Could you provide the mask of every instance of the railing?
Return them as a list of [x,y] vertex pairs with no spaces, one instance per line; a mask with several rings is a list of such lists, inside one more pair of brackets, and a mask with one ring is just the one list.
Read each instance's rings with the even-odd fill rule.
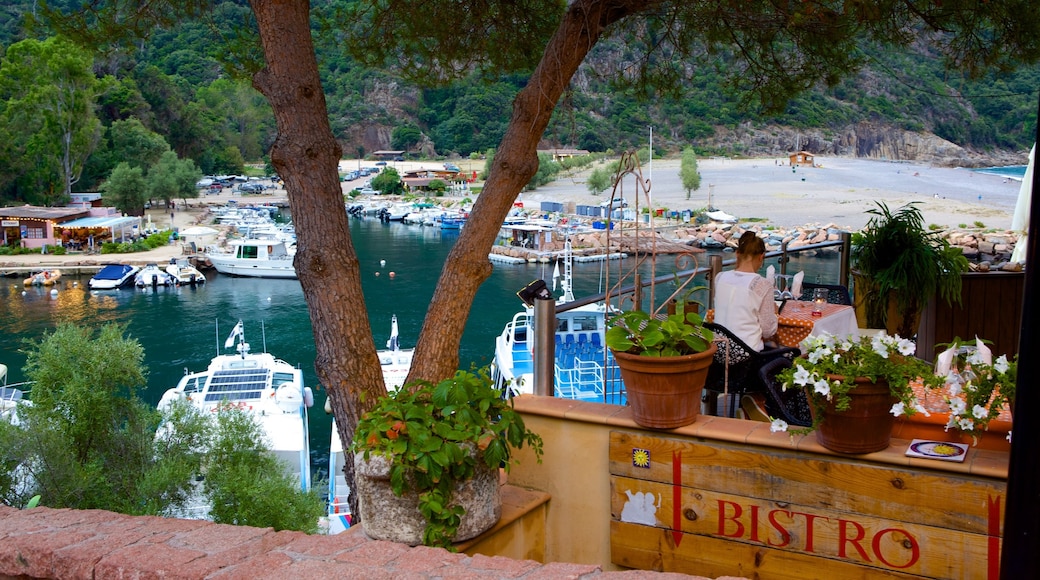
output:
[[[723,260],[721,255],[712,255],[709,260],[709,266],[686,270],[642,281],[594,295],[582,298],[560,305],[554,305],[550,300],[540,301],[535,310],[535,328],[546,329],[547,336],[543,340],[534,342],[535,394],[589,400],[597,399],[605,403],[624,404],[625,397],[620,377],[604,344],[598,357],[582,358],[580,368],[574,365],[575,356],[559,352],[549,334],[556,328],[555,313],[632,294],[633,304],[642,304],[642,290],[659,283],[664,284],[705,274],[709,308],[713,308],[714,282],[716,275],[726,267],[735,264],[735,259]],[[840,284],[847,287],[849,278],[849,258],[851,246],[851,234],[844,232],[838,240],[806,245],[791,250],[785,241],[778,250],[765,254],[769,258],[778,258],[780,275],[785,275],[791,256],[799,253],[837,247],[840,254],[838,280]],[[593,390],[589,389],[590,378],[598,379],[599,385]],[[557,357],[563,357],[565,364],[561,365]],[[604,316],[608,316],[610,309],[606,309]]]
[[[714,255],[709,257],[709,266],[696,268],[660,276],[621,287],[609,292],[612,297],[629,294],[635,294],[634,303],[641,304],[641,290],[657,284],[671,283],[677,278],[686,278],[703,274],[706,278],[707,289],[709,297],[708,308],[713,307],[714,285],[715,276],[724,269],[735,264],[735,258],[723,260],[721,255]],[[765,253],[766,258],[777,258],[781,274],[786,274],[787,266],[791,256],[804,252],[837,247],[840,254],[838,280],[839,284],[848,287],[850,272],[849,259],[851,247],[851,233],[841,232],[839,240],[806,245],[792,249],[788,249],[788,242],[784,242],[778,250]],[[564,312],[578,307],[605,301],[609,293],[603,292],[574,300],[556,307],[556,312]]]

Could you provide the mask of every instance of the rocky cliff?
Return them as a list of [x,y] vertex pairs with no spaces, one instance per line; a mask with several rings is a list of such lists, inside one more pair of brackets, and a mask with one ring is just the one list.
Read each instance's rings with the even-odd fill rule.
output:
[[823,156],[857,157],[901,161],[913,161],[948,167],[982,167],[1021,164],[1026,164],[1028,151],[1015,152],[999,151],[972,151],[930,133],[912,132],[886,125],[863,122],[839,130],[821,129],[801,129],[779,126],[754,127],[747,123],[734,129],[717,128],[715,136],[704,145],[741,152],[748,157],[785,157],[790,152],[804,150]]

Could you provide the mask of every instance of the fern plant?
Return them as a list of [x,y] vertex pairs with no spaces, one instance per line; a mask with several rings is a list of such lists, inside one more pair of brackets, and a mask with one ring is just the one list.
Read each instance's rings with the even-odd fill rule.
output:
[[878,207],[867,211],[873,215],[863,231],[853,235],[851,258],[853,267],[861,276],[857,281],[867,287],[855,289],[856,293],[865,293],[868,328],[887,328],[889,295],[895,293],[899,312],[903,313],[903,322],[896,331],[900,336],[911,337],[916,334],[916,323],[923,308],[933,296],[938,296],[949,304],[960,303],[961,285],[961,273],[968,270],[968,262],[959,249],[950,246],[941,233],[928,230],[916,202],[910,203],[893,212],[882,202],[876,202]]

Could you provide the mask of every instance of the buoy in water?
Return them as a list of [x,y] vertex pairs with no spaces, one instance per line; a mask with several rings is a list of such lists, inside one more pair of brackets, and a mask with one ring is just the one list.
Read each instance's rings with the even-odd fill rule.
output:
[[53,289],[50,291],[50,295],[52,296],[56,296],[58,295],[58,291],[57,289]]
[[24,289],[21,293],[22,296],[26,296],[27,294],[27,293]]
[[376,277],[380,276],[380,272],[376,271],[375,274]]
[[384,259],[382,260],[380,260],[380,265],[381,267],[385,267],[386,263],[386,260]]
[[395,278],[395,274],[396,275],[394,271],[392,271],[389,273],[389,277],[391,278]]

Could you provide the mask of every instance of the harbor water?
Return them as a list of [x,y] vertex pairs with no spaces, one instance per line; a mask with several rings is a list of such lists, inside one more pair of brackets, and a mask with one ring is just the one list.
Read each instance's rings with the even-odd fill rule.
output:
[[[316,479],[325,476],[331,421],[322,410],[326,395],[318,383],[313,366],[315,356],[313,336],[299,281],[225,277],[208,270],[206,285],[198,287],[88,291],[86,278],[65,277],[55,296],[47,288],[23,286],[20,278],[0,278],[0,362],[9,366],[9,382],[24,381],[25,339],[38,340],[62,321],[95,328],[110,322],[126,324],[129,335],[143,344],[149,384],[140,394],[149,404],[156,404],[165,390],[175,385],[185,371],[203,371],[238,319],[243,320],[246,338],[254,351],[265,350],[303,370],[307,384],[315,390],[315,406],[311,410],[311,446]],[[398,316],[401,347],[414,347],[441,268],[458,232],[367,219],[352,221],[352,236],[362,267],[364,299],[377,348],[385,348],[390,332],[391,315]],[[494,339],[522,305],[515,293],[536,278],[552,283],[552,264],[495,264],[492,276],[481,286],[467,322],[460,350],[460,366],[488,365],[494,356]],[[574,294],[579,297],[603,291],[608,266],[612,280],[618,278],[618,262],[574,263]],[[788,263],[788,273],[805,270],[807,280],[836,281],[838,259],[800,258]],[[674,273],[672,256],[659,259],[656,275]],[[698,265],[707,266],[707,254],[699,254]]]

